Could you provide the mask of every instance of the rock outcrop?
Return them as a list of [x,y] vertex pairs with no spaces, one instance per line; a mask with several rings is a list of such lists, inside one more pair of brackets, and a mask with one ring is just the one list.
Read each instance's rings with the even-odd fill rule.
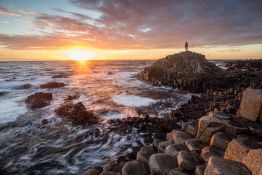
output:
[[40,85],[41,88],[60,88],[65,86],[65,84],[60,82],[50,82]]
[[42,108],[50,104],[50,103],[52,99],[52,95],[53,94],[49,93],[38,92],[34,94],[27,97],[27,99],[25,100],[28,105],[31,109],[40,108]]
[[88,123],[90,124],[94,123],[98,123],[99,119],[99,118],[92,113],[93,112],[87,110],[84,105],[80,102],[75,104],[71,103],[67,103],[63,104],[58,108],[55,111],[58,115],[66,118],[71,120],[73,123],[80,124],[84,124]]
[[200,92],[205,90],[211,87],[219,87],[221,83],[223,71],[218,67],[206,60],[204,55],[192,52],[186,51],[188,52],[184,52],[168,56],[155,62],[152,66],[145,68],[138,76],[139,79],[149,82],[155,85],[165,85],[193,92]]

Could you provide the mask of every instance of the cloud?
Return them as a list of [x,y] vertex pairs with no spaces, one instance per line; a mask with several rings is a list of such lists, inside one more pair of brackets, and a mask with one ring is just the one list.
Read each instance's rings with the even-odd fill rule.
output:
[[[190,46],[203,47],[207,47],[221,45],[227,45],[234,46],[250,44],[262,44],[262,0],[233,0],[229,1],[225,0],[216,0],[212,1],[198,0],[191,1],[177,0],[142,0],[138,1],[124,0],[71,0],[72,4],[84,9],[98,12],[100,14],[99,18],[93,18],[85,14],[63,10],[57,10],[58,12],[71,14],[71,17],[60,15],[40,14],[36,15],[34,23],[41,34],[40,36],[13,36],[1,35],[0,40],[2,44],[10,48],[22,49],[41,48],[45,49],[50,48],[60,48],[66,45],[83,45],[89,47],[95,47],[105,49],[140,49],[179,48],[183,47],[185,41],[188,41]],[[43,32],[49,30],[48,34]]]
[[21,16],[15,12],[12,11],[6,8],[2,7],[0,7],[0,15],[11,16]]
[[38,13],[31,11],[19,9],[17,10],[12,10],[7,8],[1,7],[0,8],[0,15],[11,16],[21,16],[21,14],[31,15],[36,16],[38,15]]

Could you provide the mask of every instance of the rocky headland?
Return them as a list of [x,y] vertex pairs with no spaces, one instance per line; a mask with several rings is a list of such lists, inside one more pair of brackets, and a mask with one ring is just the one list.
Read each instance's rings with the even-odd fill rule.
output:
[[206,60],[204,55],[188,51],[168,56],[155,62],[152,66],[145,68],[142,72],[138,74],[138,78],[158,86],[162,85],[169,86],[185,91],[202,93],[198,96],[192,96],[188,103],[184,104],[178,109],[172,111],[168,117],[162,118],[150,118],[145,114],[140,118],[129,118],[122,120],[114,120],[108,121],[120,132],[130,132],[131,128],[136,128],[142,132],[151,132],[158,135],[158,139],[152,140],[152,144],[138,148],[131,155],[121,156],[118,160],[110,162],[102,167],[94,167],[86,170],[85,175],[165,175],[258,175],[262,175],[262,105],[262,60],[252,61],[227,61],[226,64],[227,69],[221,69],[214,64]]

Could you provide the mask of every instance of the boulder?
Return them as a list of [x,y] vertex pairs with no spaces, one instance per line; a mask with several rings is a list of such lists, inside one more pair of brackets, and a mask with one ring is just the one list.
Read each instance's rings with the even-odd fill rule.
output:
[[189,151],[200,151],[201,149],[205,147],[206,146],[197,139],[195,138],[192,139],[190,139],[186,140],[186,141],[185,143]]
[[141,150],[137,152],[137,160],[143,161],[143,162],[147,164],[149,163],[149,159],[151,155],[155,153],[154,149],[152,147],[146,146],[147,147],[143,147],[140,149]]
[[165,153],[173,156],[177,156],[178,152],[182,150],[186,150],[186,146],[183,144],[171,144],[167,146],[165,152]]
[[158,148],[159,152],[165,152],[166,147],[171,144],[173,143],[170,141],[162,141],[164,142],[159,142],[158,144]]
[[124,166],[122,170],[122,175],[150,175],[150,171],[148,165],[141,161],[134,160],[134,161],[127,162]]
[[224,156],[224,152],[221,150],[211,146],[208,146],[202,149],[200,154],[203,160],[205,160],[207,162],[211,156],[222,157]]
[[248,155],[248,152],[252,149],[262,148],[261,147],[262,145],[255,140],[257,139],[250,137],[239,137],[235,139],[234,139],[229,143],[225,152],[225,154],[224,158],[226,159],[233,160],[239,162],[243,162],[244,158]]
[[221,132],[218,132],[214,134],[213,135],[210,141],[210,146],[213,146],[218,148],[224,150],[226,149],[228,144],[233,138]]
[[52,99],[52,95],[53,94],[49,93],[38,92],[34,94],[27,97],[27,99],[25,100],[28,105],[31,109],[40,108],[42,108],[50,104],[50,103]]
[[205,164],[201,164],[203,165],[197,165],[194,172],[195,174],[196,175],[204,175],[204,172],[207,165]]
[[40,85],[41,88],[58,88],[63,87],[66,85],[64,83],[58,82],[50,82]]
[[99,168],[91,168],[87,170],[82,174],[85,175],[100,175],[101,171],[102,173],[102,167],[101,169]]
[[151,173],[154,174],[163,175],[168,174],[169,171],[177,167],[177,161],[175,157],[164,153],[157,153],[159,154],[154,154],[150,157],[149,161],[149,165]]
[[63,104],[58,108],[55,111],[58,115],[66,118],[71,120],[74,123],[79,124],[83,124],[87,123],[91,124],[94,123],[98,123],[99,119],[98,117],[94,115],[91,111],[87,111],[84,105],[80,102],[79,102],[75,104],[71,103],[67,103]]
[[112,161],[108,163],[103,166],[103,172],[108,172],[117,173],[121,173],[122,171],[122,169],[125,163],[124,162]]
[[241,163],[229,160],[224,159],[219,157],[211,156],[207,164],[207,166],[205,170],[204,175],[251,175],[250,171]]
[[185,141],[188,139],[192,138],[190,135],[185,132],[181,131],[173,130],[171,133],[173,143],[176,144],[185,144]]
[[253,121],[258,121],[258,120],[262,121],[262,89],[254,89],[250,87],[244,91],[240,106],[239,110],[238,111],[238,115],[243,118]]
[[169,175],[189,175],[187,174],[182,172],[182,170],[173,169],[175,170],[171,170],[168,174]]
[[190,153],[190,152],[183,150],[184,151],[180,151],[177,156],[177,160],[179,167],[185,169],[185,170],[194,171],[196,166],[204,163],[202,162],[204,161],[202,161],[197,153],[193,152]]
[[198,125],[197,138],[202,141],[210,143],[209,142],[213,134],[217,132],[222,131],[226,128],[225,127],[223,120],[220,119],[209,115],[210,116],[205,116],[201,117],[198,121]]
[[0,96],[3,96],[7,94],[9,92],[4,91],[0,91]]
[[29,89],[33,86],[30,84],[25,84],[18,86],[17,89]]
[[190,135],[194,137],[196,136],[197,132],[197,128],[196,123],[186,123],[182,125],[183,130]]
[[244,157],[243,162],[252,173],[254,175],[259,175],[260,170],[262,170],[262,146],[261,149],[254,149],[249,151],[246,157]]
[[100,174],[101,175],[120,175],[120,173],[110,172],[105,171]]

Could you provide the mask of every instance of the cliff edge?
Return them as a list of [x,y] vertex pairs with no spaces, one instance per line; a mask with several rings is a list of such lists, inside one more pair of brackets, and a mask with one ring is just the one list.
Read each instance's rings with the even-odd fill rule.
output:
[[157,61],[151,66],[146,68],[138,74],[138,78],[142,80],[150,83],[156,85],[164,85],[169,86],[183,90],[194,92],[204,92],[207,88],[218,87],[220,86],[223,75],[223,70],[218,67],[212,63],[206,60],[205,56],[201,54],[193,52],[187,51],[176,54],[170,55]]

